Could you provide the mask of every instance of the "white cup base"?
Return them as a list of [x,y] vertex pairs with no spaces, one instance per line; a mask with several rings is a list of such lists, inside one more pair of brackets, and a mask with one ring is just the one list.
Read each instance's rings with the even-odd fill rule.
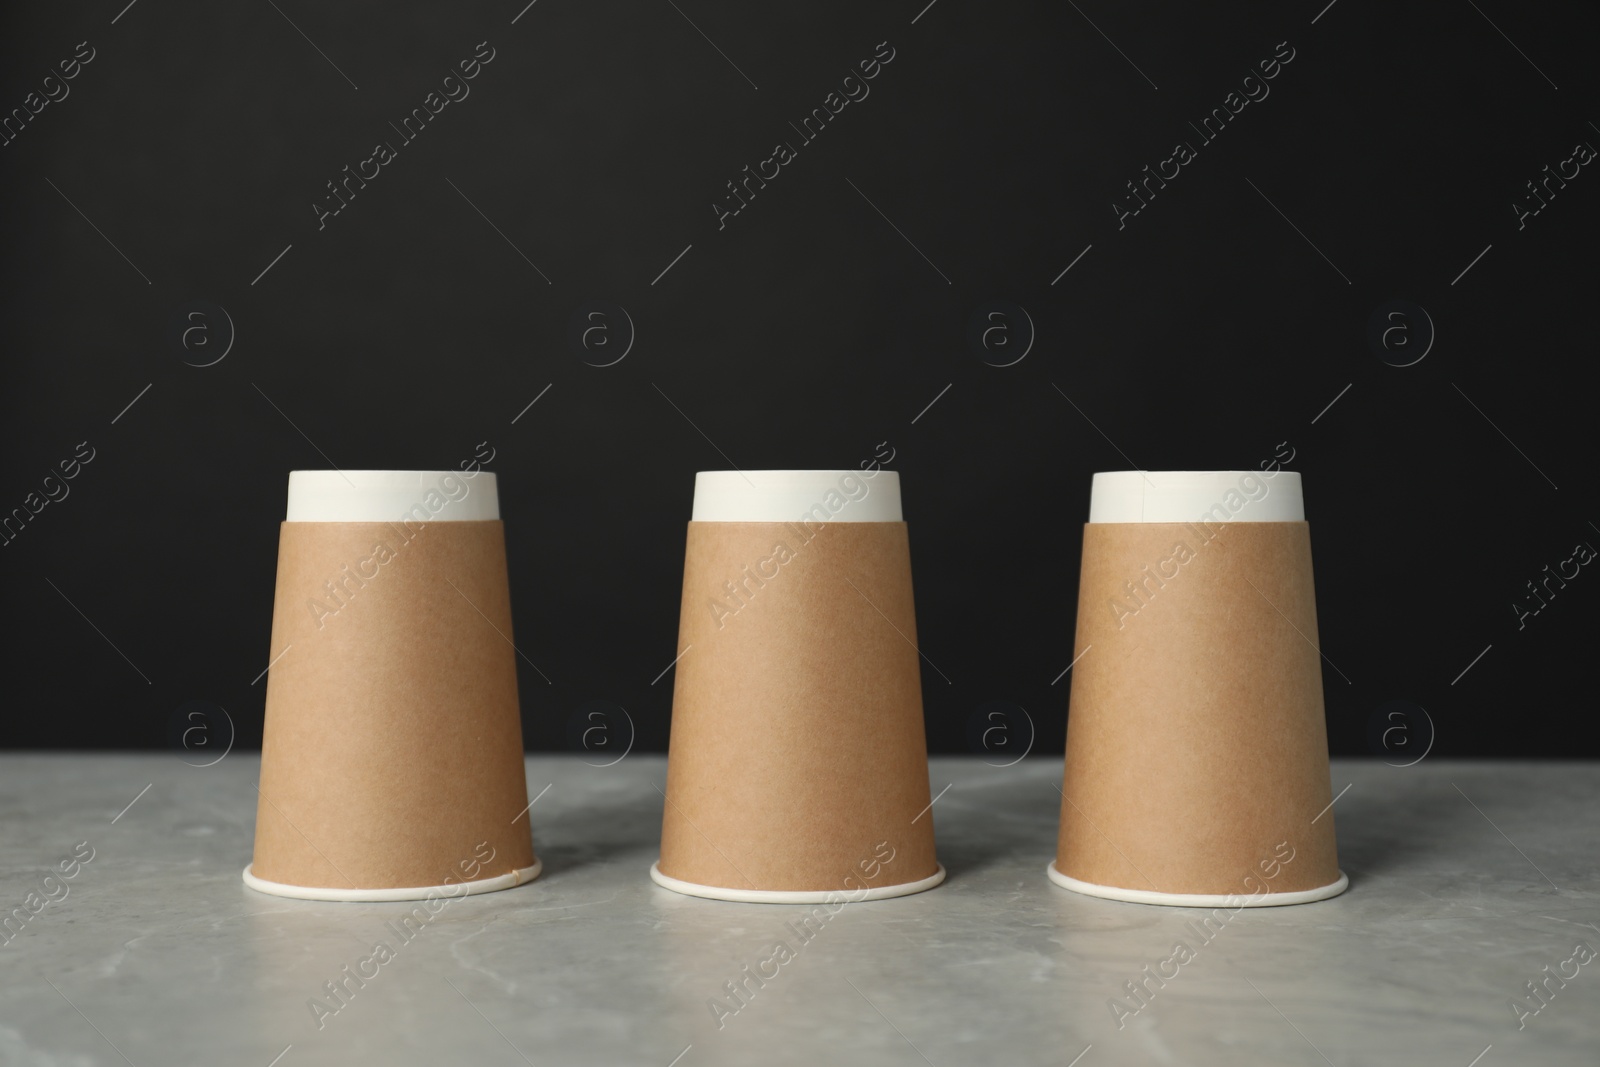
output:
[[808,891],[745,890],[687,882],[664,874],[659,870],[659,861],[651,865],[650,876],[654,882],[664,888],[684,895],[742,903],[794,904],[813,904],[836,903],[842,895],[850,902],[881,899],[910,895],[933,888],[943,882],[946,876],[946,869],[939,864],[935,873],[918,881],[888,886],[870,887],[863,891],[832,890]]
[[1328,885],[1307,890],[1265,894],[1253,897],[1243,895],[1170,893],[1106,886],[1082,881],[1061,873],[1052,860],[1047,867],[1048,878],[1058,886],[1085,895],[1127,902],[1177,907],[1210,908],[1267,907],[1307,903],[1327,899],[1340,894],[1348,887],[1348,877],[1341,871],[1338,879]]
[[388,902],[426,899],[435,897],[452,898],[467,895],[474,895],[512,888],[533,881],[542,871],[542,863],[536,859],[533,865],[491,878],[440,886],[355,889],[297,886],[261,879],[253,874],[252,865],[245,867],[242,876],[244,883],[251,889],[270,895],[307,900],[346,902]]

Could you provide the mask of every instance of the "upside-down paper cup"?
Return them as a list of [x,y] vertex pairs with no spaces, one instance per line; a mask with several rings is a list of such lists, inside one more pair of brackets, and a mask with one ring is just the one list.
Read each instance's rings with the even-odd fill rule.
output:
[[292,471],[286,520],[281,526],[254,855],[243,879],[254,890],[302,899],[362,901],[432,899],[503,889],[529,881],[539,873],[530,834],[503,531],[494,475],[485,471]]
[[1089,895],[1142,903],[1217,908],[1303,903],[1337,895],[1348,885],[1337,862],[1310,548],[1299,474],[1285,471],[1131,472],[1095,474],[1084,542],[1057,858],[1047,870],[1055,884]]
[[945,876],[935,857],[907,528],[902,519],[898,475],[892,471],[706,471],[698,474],[688,533],[660,859],[650,872],[657,883],[679,893],[732,901],[818,904],[898,896],[932,888]]

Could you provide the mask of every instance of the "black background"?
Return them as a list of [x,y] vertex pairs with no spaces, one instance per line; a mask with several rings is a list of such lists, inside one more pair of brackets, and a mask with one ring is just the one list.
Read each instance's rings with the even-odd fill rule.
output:
[[[1521,229],[1512,203],[1581,141],[1598,146],[1592,4],[1226,4],[826,3],[756,9],[719,0],[623,4],[187,4],[6,5],[0,101],[7,114],[85,39],[96,57],[0,154],[6,350],[0,509],[9,514],[84,440],[96,458],[0,552],[9,632],[3,642],[5,744],[21,747],[161,747],[186,701],[225,707],[243,748],[259,745],[278,524],[290,468],[453,468],[489,441],[508,530],[518,645],[553,683],[519,663],[527,746],[563,749],[584,708],[622,706],[637,726],[636,751],[666,747],[674,656],[684,533],[696,469],[858,466],[887,441],[901,474],[914,551],[930,749],[964,752],[982,708],[1026,708],[1040,754],[1061,752],[1081,531],[1091,472],[1126,468],[1255,469],[1288,441],[1313,526],[1331,744],[1336,755],[1372,752],[1368,726],[1395,706],[1427,709],[1439,755],[1595,755],[1570,727],[1595,708],[1588,683],[1599,579],[1585,570],[1519,630],[1514,603],[1530,580],[1600,537],[1593,458],[1593,236],[1600,182],[1589,166]],[[310,206],[483,40],[494,61],[323,230]],[[896,58],[724,229],[711,205],[884,40]],[[1418,364],[1393,367],[1367,341],[1369,316],[1393,299],[1425,307],[1438,339]],[[593,299],[625,307],[638,336],[625,360],[595,368],[567,340],[575,311]],[[1037,337],[1024,360],[995,368],[967,343],[972,315],[996,299],[1026,308]],[[228,357],[210,367],[168,340],[173,321],[195,299],[223,306],[237,333]],[[1189,130],[1282,42],[1295,56],[1211,145]],[[1121,229],[1113,205],[1183,139],[1199,157]]]

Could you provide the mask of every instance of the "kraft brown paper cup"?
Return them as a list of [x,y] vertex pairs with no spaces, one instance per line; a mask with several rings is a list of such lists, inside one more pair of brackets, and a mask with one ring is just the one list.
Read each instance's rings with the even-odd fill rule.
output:
[[1084,543],[1057,859],[1047,869],[1052,882],[1081,893],[1131,902],[1214,908],[1302,903],[1335,896],[1349,884],[1337,862],[1310,548],[1297,472],[1160,472],[1096,474]]
[[733,471],[699,473],[688,534],[660,860],[650,870],[656,884],[688,895],[743,902],[816,904],[900,896],[934,887],[946,874],[935,858],[907,529],[901,518],[898,475],[888,471]]
[[303,899],[361,901],[432,899],[492,891],[530,882],[540,871],[531,843],[503,533],[494,474],[445,471],[297,471],[291,473],[287,519],[281,526],[254,855],[242,877],[253,890]]

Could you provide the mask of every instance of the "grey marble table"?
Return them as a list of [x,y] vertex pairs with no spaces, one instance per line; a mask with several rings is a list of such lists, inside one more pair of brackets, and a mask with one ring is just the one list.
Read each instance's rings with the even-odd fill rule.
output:
[[[388,926],[410,905],[301,902],[254,894],[239,879],[251,849],[258,758],[237,752],[210,768],[189,767],[167,756],[0,756],[0,904],[9,915],[65,860],[75,877],[48,885],[56,898],[0,937],[0,1062],[7,1065],[344,1064],[624,1065],[783,1064],[1215,1064],[1594,1065],[1600,1061],[1600,962],[1570,963],[1579,944],[1600,951],[1599,769],[1577,764],[1423,763],[1411,768],[1335,761],[1336,818],[1349,893],[1325,903],[1241,911],[1132,1017],[1110,1010],[1124,983],[1169,956],[1193,912],[1092,899],[1057,889],[1044,878],[1056,831],[1060,761],[1031,759],[1004,769],[957,757],[932,760],[938,836],[949,881],[924,895],[848,905],[805,943],[787,925],[802,909],[678,897],[648,881],[659,829],[665,760],[636,754],[606,769],[561,756],[528,759],[535,830],[545,873],[531,886],[453,901],[405,943]],[[795,953],[735,1014],[714,1014],[709,1001],[784,940]],[[316,1015],[308,1003],[382,941],[394,954],[335,1014]],[[1578,970],[1532,1006],[1525,983]]]

